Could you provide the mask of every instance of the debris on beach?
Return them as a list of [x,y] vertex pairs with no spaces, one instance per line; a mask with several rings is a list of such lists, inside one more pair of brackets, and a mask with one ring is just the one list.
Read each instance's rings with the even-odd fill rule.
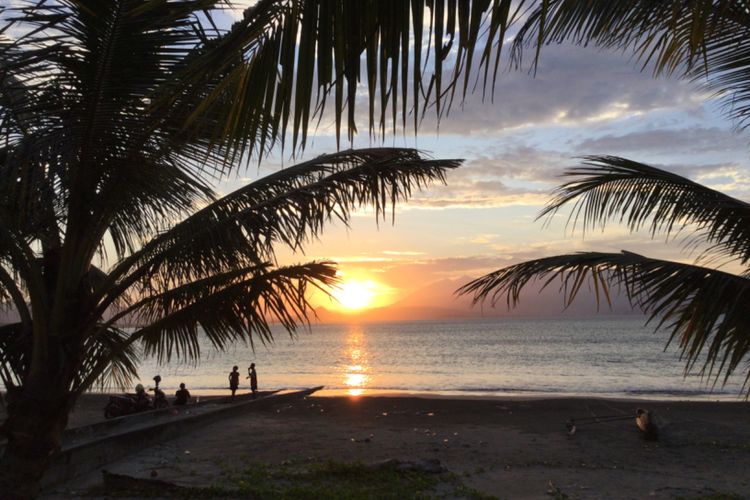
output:
[[446,472],[447,468],[441,463],[439,459],[431,458],[429,459],[421,459],[413,461],[404,461],[397,459],[389,459],[373,463],[368,467],[375,468],[394,468],[400,471],[408,471],[435,474]]
[[140,478],[121,474],[117,474],[102,470],[102,477],[104,486],[107,491],[147,491],[151,493],[156,492],[179,492],[185,488],[176,484],[159,479],[145,478]]
[[559,487],[558,487],[550,480],[548,484],[549,488],[548,487],[547,493],[548,495],[553,496],[558,499],[567,499],[570,497],[569,496],[562,492]]

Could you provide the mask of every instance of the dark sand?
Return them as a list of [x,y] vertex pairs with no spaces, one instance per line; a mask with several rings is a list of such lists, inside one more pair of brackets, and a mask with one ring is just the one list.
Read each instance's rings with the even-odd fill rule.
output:
[[[413,460],[437,458],[451,471],[461,475],[466,485],[500,498],[549,498],[550,483],[571,498],[666,498],[706,496],[719,493],[750,497],[750,403],[624,401],[568,398],[539,400],[495,399],[429,399],[414,397],[315,397],[210,424],[197,433],[149,449],[107,467],[111,471],[146,478],[155,469],[161,479],[202,486],[222,483],[223,473],[256,462],[272,465],[324,461],[372,463],[387,459]],[[660,442],[645,442],[632,419],[580,427],[574,436],[567,435],[565,424],[570,417],[633,415],[638,406],[655,412],[662,426]],[[82,422],[96,415],[96,397],[89,397],[73,413],[71,423]],[[98,473],[89,476],[89,484],[98,480]],[[61,488],[58,492],[68,496],[71,492]]]

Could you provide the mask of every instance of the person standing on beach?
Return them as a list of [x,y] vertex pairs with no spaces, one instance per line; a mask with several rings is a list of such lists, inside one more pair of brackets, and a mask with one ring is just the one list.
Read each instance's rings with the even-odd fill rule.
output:
[[251,390],[254,398],[256,397],[257,393],[257,373],[255,369],[255,363],[251,363],[250,367],[248,369],[248,377],[246,377],[250,379]]
[[234,398],[235,393],[239,386],[239,379],[240,375],[238,371],[238,366],[234,365],[232,370],[229,374],[229,379],[231,394]]

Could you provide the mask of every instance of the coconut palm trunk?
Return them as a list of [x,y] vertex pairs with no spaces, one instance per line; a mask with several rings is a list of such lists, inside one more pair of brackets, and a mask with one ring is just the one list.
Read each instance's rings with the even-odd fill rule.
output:
[[5,498],[34,498],[38,492],[38,484],[56,453],[60,449],[62,433],[66,426],[73,399],[67,390],[57,387],[51,390],[49,381],[54,380],[54,372],[40,374],[39,380],[28,378],[22,388],[8,391],[6,398],[6,408],[8,416],[3,426],[7,441],[0,464],[0,490]]

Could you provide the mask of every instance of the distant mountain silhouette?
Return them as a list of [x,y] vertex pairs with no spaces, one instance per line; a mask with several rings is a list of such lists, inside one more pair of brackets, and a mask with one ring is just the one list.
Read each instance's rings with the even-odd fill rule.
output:
[[613,293],[611,308],[605,301],[600,304],[598,311],[594,291],[582,287],[575,301],[568,308],[564,308],[563,295],[553,283],[540,293],[541,284],[531,284],[522,294],[518,307],[508,310],[505,300],[493,307],[487,302],[472,307],[472,296],[457,297],[454,293],[456,289],[470,281],[469,276],[453,280],[446,279],[434,282],[416,291],[390,306],[353,313],[342,313],[321,307],[316,310],[320,323],[371,322],[456,319],[465,319],[485,317],[507,317],[528,316],[551,317],[574,317],[602,315],[642,314],[639,310],[632,308],[625,296]]

